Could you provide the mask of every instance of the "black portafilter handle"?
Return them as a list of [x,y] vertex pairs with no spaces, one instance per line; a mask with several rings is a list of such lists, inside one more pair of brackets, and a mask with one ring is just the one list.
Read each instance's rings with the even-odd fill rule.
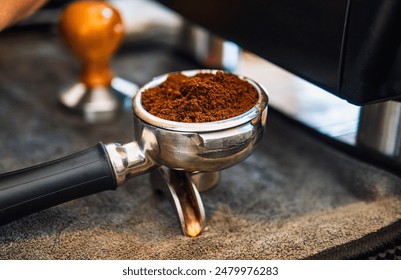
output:
[[103,191],[116,189],[117,185],[114,173],[105,147],[102,143],[98,143],[95,147],[83,151],[63,158],[31,167],[0,175],[0,226],[20,218],[47,208],[78,198]]

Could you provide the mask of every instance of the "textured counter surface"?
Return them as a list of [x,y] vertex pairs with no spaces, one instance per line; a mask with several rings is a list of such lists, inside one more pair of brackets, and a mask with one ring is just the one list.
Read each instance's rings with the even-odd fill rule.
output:
[[[0,259],[295,259],[306,258],[322,251],[354,241],[393,223],[401,218],[400,178],[357,161],[323,144],[276,114],[269,114],[265,137],[256,152],[244,162],[222,172],[221,181],[217,188],[201,194],[205,205],[208,228],[199,237],[189,238],[182,235],[172,209],[167,199],[152,192],[147,174],[139,176],[115,191],[101,193],[66,203],[19,220],[0,228]],[[114,123],[99,125],[88,125],[57,105],[57,95],[61,89],[74,81],[80,66],[53,34],[5,34],[0,40],[0,72],[0,172],[6,172],[51,160],[88,148],[99,142],[128,142],[132,137],[131,111],[126,111]],[[113,61],[113,66],[116,73],[141,85],[157,75],[172,71],[199,67],[180,56],[168,45],[150,41],[125,44]]]

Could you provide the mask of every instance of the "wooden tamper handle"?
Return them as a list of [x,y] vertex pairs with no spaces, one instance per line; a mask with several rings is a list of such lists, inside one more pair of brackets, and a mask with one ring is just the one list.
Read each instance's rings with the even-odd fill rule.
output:
[[82,62],[82,71],[80,79],[87,87],[92,88],[99,86],[109,86],[113,77],[109,64],[110,59],[119,46],[123,38],[124,32],[124,26],[120,15],[118,11],[107,3],[96,1],[78,1],[71,4],[63,11],[60,21],[60,29],[65,41]]

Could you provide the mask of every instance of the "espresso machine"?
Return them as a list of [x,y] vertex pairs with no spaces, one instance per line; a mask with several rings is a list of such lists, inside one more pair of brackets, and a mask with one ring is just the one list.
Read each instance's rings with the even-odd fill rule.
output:
[[[203,200],[204,208],[200,209],[203,227],[202,234],[194,238],[182,236],[176,226],[176,216],[165,196],[159,196],[160,174],[149,179],[143,174],[134,178],[123,188],[82,198],[42,211],[0,227],[0,258],[99,259],[399,259],[401,255],[401,187],[401,105],[398,100],[401,93],[400,19],[401,4],[397,1],[364,0],[299,1],[291,0],[210,1],[158,0],[106,1],[120,11],[126,33],[120,48],[111,60],[111,67],[119,80],[111,86],[121,94],[112,99],[120,103],[118,112],[106,123],[103,112],[100,123],[92,113],[89,122],[59,104],[63,86],[75,82],[80,66],[63,41],[59,28],[60,14],[71,1],[52,1],[35,15],[0,35],[0,50],[11,55],[0,59],[0,69],[13,69],[0,76],[0,93],[6,101],[0,108],[3,131],[0,135],[1,172],[7,172],[65,156],[100,141],[130,142],[133,134],[131,100],[139,88],[165,73],[194,69],[219,69],[243,75],[265,86],[269,96],[269,109],[264,136],[255,152],[241,163],[221,171],[220,176],[201,176],[193,185],[197,204]],[[112,147],[107,148],[126,162],[129,147]],[[172,143],[161,137],[159,143],[166,146],[179,153]],[[178,210],[180,227],[185,226]],[[14,116],[9,122],[4,118],[10,114]]]
[[248,2],[236,1],[224,1],[216,4],[211,1],[197,1],[187,6],[184,1],[159,1],[177,11],[191,21],[201,25],[214,34],[235,42],[244,48],[306,80],[350,103],[361,107],[358,129],[353,142],[358,145],[385,155],[389,161],[399,161],[399,102],[400,90],[399,77],[400,67],[399,40],[398,36],[400,25],[399,18],[400,4],[396,1],[291,1],[252,1]]

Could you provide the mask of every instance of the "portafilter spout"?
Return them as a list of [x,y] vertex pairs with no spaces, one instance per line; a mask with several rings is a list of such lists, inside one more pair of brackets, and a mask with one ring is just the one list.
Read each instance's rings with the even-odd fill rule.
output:
[[[28,168],[0,175],[0,225],[35,212],[84,196],[106,190],[114,190],[117,186],[124,185],[129,178],[155,170],[162,170],[161,177],[176,192],[171,196],[178,199],[178,204],[181,208],[182,219],[179,215],[184,233],[190,236],[199,234],[204,225],[204,211],[197,189],[199,184],[209,184],[202,181],[202,174],[212,173],[229,167],[243,160],[251,154],[263,135],[267,115],[268,99],[266,92],[259,84],[249,78],[241,77],[255,88],[258,94],[258,101],[249,111],[235,117],[218,121],[201,123],[182,123],[159,118],[146,111],[142,106],[141,97],[145,90],[157,86],[167,79],[168,74],[156,78],[141,88],[133,99],[134,141],[124,144],[113,143],[105,145],[101,143],[92,148],[58,160]],[[180,72],[186,76],[194,76],[199,73],[210,73],[215,74],[217,70],[192,70]],[[194,220],[196,225],[190,225]]]

